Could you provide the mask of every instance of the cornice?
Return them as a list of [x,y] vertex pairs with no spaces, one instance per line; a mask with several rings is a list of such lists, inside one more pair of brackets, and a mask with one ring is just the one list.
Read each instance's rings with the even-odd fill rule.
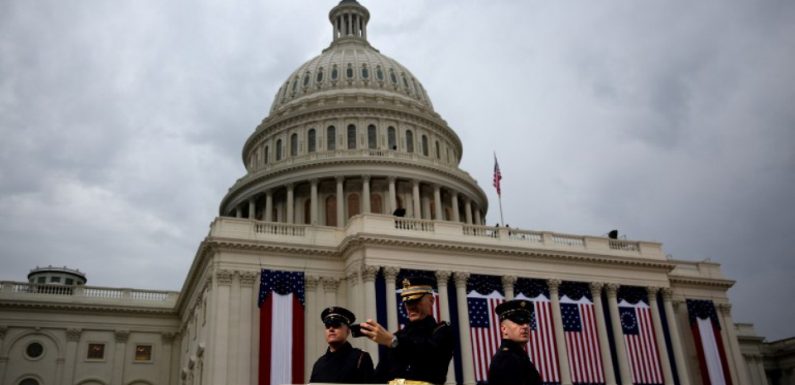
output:
[[4,300],[0,302],[0,308],[23,309],[50,311],[93,312],[102,313],[125,314],[138,314],[159,315],[177,318],[178,314],[174,308],[151,308],[106,304],[95,304],[64,303]]
[[459,242],[431,240],[405,239],[393,237],[367,234],[359,234],[352,236],[346,237],[340,245],[340,253],[344,254],[369,244],[389,246],[399,246],[403,248],[431,249],[482,255],[491,254],[503,256],[532,257],[548,259],[557,262],[568,262],[639,267],[665,270],[669,273],[676,265],[665,261],[653,261],[621,257],[601,256],[581,253],[561,251],[520,249],[511,247],[500,247]]
[[737,281],[726,279],[706,278],[673,276],[669,276],[669,279],[672,285],[676,284],[677,285],[702,286],[709,287],[724,289],[728,289],[732,287]]
[[279,244],[271,242],[260,242],[240,241],[239,239],[221,238],[214,237],[208,239],[207,243],[213,246],[214,251],[227,251],[231,250],[242,251],[270,252],[280,254],[292,254],[304,256],[314,255],[319,256],[331,257],[339,255],[337,248],[324,247],[320,246],[316,247],[311,247],[295,244]]

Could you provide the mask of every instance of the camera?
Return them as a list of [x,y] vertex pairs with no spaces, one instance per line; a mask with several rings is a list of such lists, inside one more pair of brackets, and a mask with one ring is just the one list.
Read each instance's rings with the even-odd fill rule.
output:
[[359,337],[364,337],[364,335],[361,330],[361,325],[359,324],[355,324],[350,326],[351,333],[352,337],[356,338]]

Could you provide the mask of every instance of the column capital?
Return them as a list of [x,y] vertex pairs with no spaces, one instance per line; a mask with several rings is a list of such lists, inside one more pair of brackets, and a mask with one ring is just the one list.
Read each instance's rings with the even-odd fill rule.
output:
[[321,279],[319,276],[311,275],[306,275],[305,278],[305,289],[310,290],[314,290],[318,285]]
[[605,289],[608,296],[613,296],[613,297],[617,296],[617,292],[620,287],[620,285],[615,283],[609,283],[605,285]]
[[241,271],[243,272],[239,272],[239,277],[241,286],[248,287],[249,287],[253,286],[260,274],[250,271]]
[[233,271],[227,270],[217,270],[214,275],[216,283],[220,285],[232,285]]
[[435,275],[437,280],[437,285],[441,285],[439,284],[442,283],[446,286],[452,274],[450,271],[435,271]]
[[382,268],[383,273],[386,280],[392,280],[392,281],[396,280],[397,275],[399,274],[400,268],[391,266],[386,266]]
[[554,292],[557,293],[559,288],[562,283],[562,280],[558,279],[548,279],[547,282],[550,292]]
[[266,197],[272,197],[273,191],[274,190],[270,188],[265,190]]
[[387,179],[389,183],[393,183],[395,182],[397,178],[394,176],[388,176]]
[[343,183],[345,179],[345,176],[336,176],[335,179],[337,183]]
[[171,343],[177,337],[179,333],[175,332],[162,332],[161,335],[161,341],[164,343]]
[[325,291],[328,292],[332,292],[336,291],[339,285],[340,281],[339,279],[332,277],[321,277],[321,280]]
[[74,342],[78,342],[82,333],[82,329],[78,328],[69,328],[67,329],[66,330],[66,337],[67,341]]
[[290,182],[291,183],[287,183],[284,185],[288,191],[292,191],[294,188],[294,183]]
[[664,301],[671,301],[672,299],[673,293],[673,289],[669,287],[665,287],[660,289]]
[[432,183],[431,186],[434,191],[438,191],[442,188],[441,187],[440,185],[436,183]]
[[600,297],[601,295],[602,288],[606,285],[602,282],[590,282],[589,285],[591,292],[593,298]]
[[732,305],[728,303],[719,303],[715,305],[724,316],[730,316],[731,310]]
[[0,325],[0,339],[6,338],[5,337],[6,333],[8,329],[8,326],[4,324],[2,325]]
[[651,302],[652,300],[656,301],[656,294],[660,291],[660,287],[650,286],[651,287],[646,287],[647,293],[649,298],[647,299]]
[[362,180],[366,182],[369,182],[371,178],[371,176],[367,174],[361,176]]
[[362,279],[365,281],[374,281],[377,274],[379,270],[379,266],[365,265],[361,268]]
[[419,186],[420,182],[418,179],[411,179],[411,182],[413,186]]
[[470,274],[466,272],[454,272],[453,274],[456,286],[458,287],[462,286],[466,287],[467,281],[470,276]]
[[116,343],[123,343],[127,342],[129,338],[130,332],[129,330],[115,330],[114,334]]
[[518,279],[516,276],[502,276],[501,279],[503,286],[512,286],[515,284]]

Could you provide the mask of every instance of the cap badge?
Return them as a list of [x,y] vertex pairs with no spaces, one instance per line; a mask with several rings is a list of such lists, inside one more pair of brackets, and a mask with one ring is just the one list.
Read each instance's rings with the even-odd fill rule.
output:
[[411,285],[411,284],[408,278],[404,278],[404,280],[402,282],[403,288],[406,289],[410,287]]

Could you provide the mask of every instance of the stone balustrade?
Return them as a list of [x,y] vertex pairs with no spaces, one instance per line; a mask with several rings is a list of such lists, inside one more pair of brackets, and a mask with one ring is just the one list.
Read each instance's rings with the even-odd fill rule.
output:
[[169,309],[174,308],[179,292],[104,287],[75,285],[63,285],[41,284],[22,282],[0,281],[0,299],[9,300],[41,300],[52,301],[60,298],[77,303],[89,303],[102,304],[106,303],[119,304],[128,304],[137,306],[158,307]]

